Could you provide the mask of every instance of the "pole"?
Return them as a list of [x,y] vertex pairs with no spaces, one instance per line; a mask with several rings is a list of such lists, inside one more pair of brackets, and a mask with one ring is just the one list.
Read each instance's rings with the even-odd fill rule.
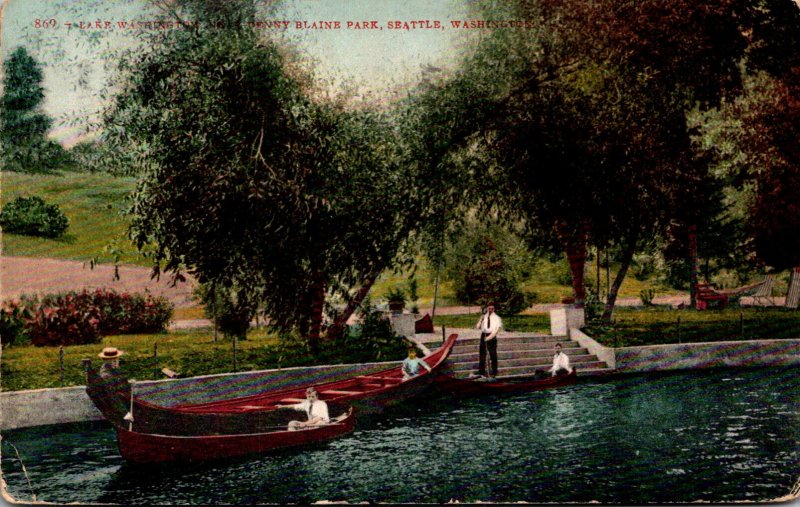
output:
[[59,350],[60,375],[60,383],[63,388],[64,385],[64,350],[63,345],[60,345]]
[[442,342],[443,344],[446,340],[446,329],[444,325],[442,327]]
[[234,373],[236,373],[238,364],[237,363],[237,335],[234,334],[233,339],[233,367]]
[[153,358],[154,364],[154,371],[157,377],[158,373],[158,342],[154,342],[154,354]]
[[677,320],[677,325],[678,333],[677,331],[678,338],[678,342],[680,345],[681,341],[681,317],[679,316]]
[[690,264],[691,268],[690,277],[690,304],[692,308],[696,307],[697,286],[699,279],[698,240],[697,242],[697,225],[690,225],[688,229],[689,250]]
[[216,344],[218,335],[217,326],[217,315],[216,308],[217,298],[216,285],[212,282],[211,286],[212,294],[212,307],[213,329],[213,340]]

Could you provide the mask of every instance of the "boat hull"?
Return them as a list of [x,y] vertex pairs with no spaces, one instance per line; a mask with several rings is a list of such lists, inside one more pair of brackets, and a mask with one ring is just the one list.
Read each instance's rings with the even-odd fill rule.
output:
[[541,379],[503,380],[488,381],[476,379],[463,379],[444,373],[435,379],[435,388],[443,393],[460,395],[514,393],[541,390],[572,384],[576,381],[577,374],[574,369],[569,375],[549,376]]
[[268,452],[272,450],[306,445],[328,441],[332,439],[352,432],[355,426],[355,412],[351,410],[347,417],[338,422],[313,428],[294,431],[283,430],[265,433],[188,436],[164,435],[135,432],[120,427],[116,428],[119,449],[121,455],[126,461],[136,464],[149,464],[171,462],[192,462],[231,458]]

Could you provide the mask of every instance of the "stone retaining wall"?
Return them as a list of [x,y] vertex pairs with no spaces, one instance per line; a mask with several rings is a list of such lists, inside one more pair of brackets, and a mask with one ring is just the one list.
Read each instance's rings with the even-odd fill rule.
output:
[[[246,391],[267,385],[290,387],[292,383],[311,381],[316,383],[337,380],[394,366],[398,362],[383,362],[358,365],[334,365],[288,368],[231,374],[222,374],[171,380],[145,381],[135,383],[135,392],[147,399],[168,405],[182,401],[197,401],[192,399],[194,395],[202,394],[208,399],[214,399],[214,392],[219,397],[235,393],[240,395],[253,394]],[[29,390],[0,393],[0,430],[7,430],[28,427],[96,420],[103,418],[86,394],[84,386],[62,388]]]

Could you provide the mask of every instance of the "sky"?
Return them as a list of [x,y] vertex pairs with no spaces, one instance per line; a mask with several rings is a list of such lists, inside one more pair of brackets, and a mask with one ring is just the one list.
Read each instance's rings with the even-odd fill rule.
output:
[[[291,39],[312,60],[314,73],[320,83],[334,92],[345,83],[356,85],[361,92],[379,100],[416,81],[422,68],[429,65],[444,69],[451,68],[467,49],[471,36],[450,27],[449,20],[462,19],[467,15],[465,3],[454,0],[283,0],[274,15],[264,17],[264,21],[289,21],[288,30],[260,29],[267,36]],[[141,41],[135,30],[120,29],[118,22],[135,22],[153,20],[152,9],[144,0],[2,0],[2,60],[18,46],[24,45],[33,57],[43,65],[46,98],[42,109],[55,121],[50,136],[68,147],[85,138],[86,126],[95,120],[108,100],[101,95],[110,77],[114,76],[117,50],[137,46]],[[316,21],[340,22],[340,29],[298,29],[297,21],[312,23]],[[420,28],[406,30],[403,23],[417,20],[439,21],[442,28]],[[401,21],[401,29],[389,29],[389,23]]]

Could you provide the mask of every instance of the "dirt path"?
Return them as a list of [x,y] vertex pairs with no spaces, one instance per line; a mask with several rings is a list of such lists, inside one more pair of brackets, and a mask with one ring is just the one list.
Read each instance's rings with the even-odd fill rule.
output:
[[0,260],[0,299],[6,300],[18,297],[22,294],[40,294],[71,290],[80,290],[84,288],[110,288],[120,292],[143,292],[147,290],[155,295],[164,296],[178,307],[186,307],[195,305],[191,298],[194,281],[188,277],[186,282],[179,282],[173,287],[168,276],[162,276],[160,280],[151,279],[151,269],[142,267],[124,266],[119,267],[120,280],[114,280],[114,266],[101,263],[90,270],[89,264],[77,261],[59,260],[47,258],[9,257],[4,256]]

